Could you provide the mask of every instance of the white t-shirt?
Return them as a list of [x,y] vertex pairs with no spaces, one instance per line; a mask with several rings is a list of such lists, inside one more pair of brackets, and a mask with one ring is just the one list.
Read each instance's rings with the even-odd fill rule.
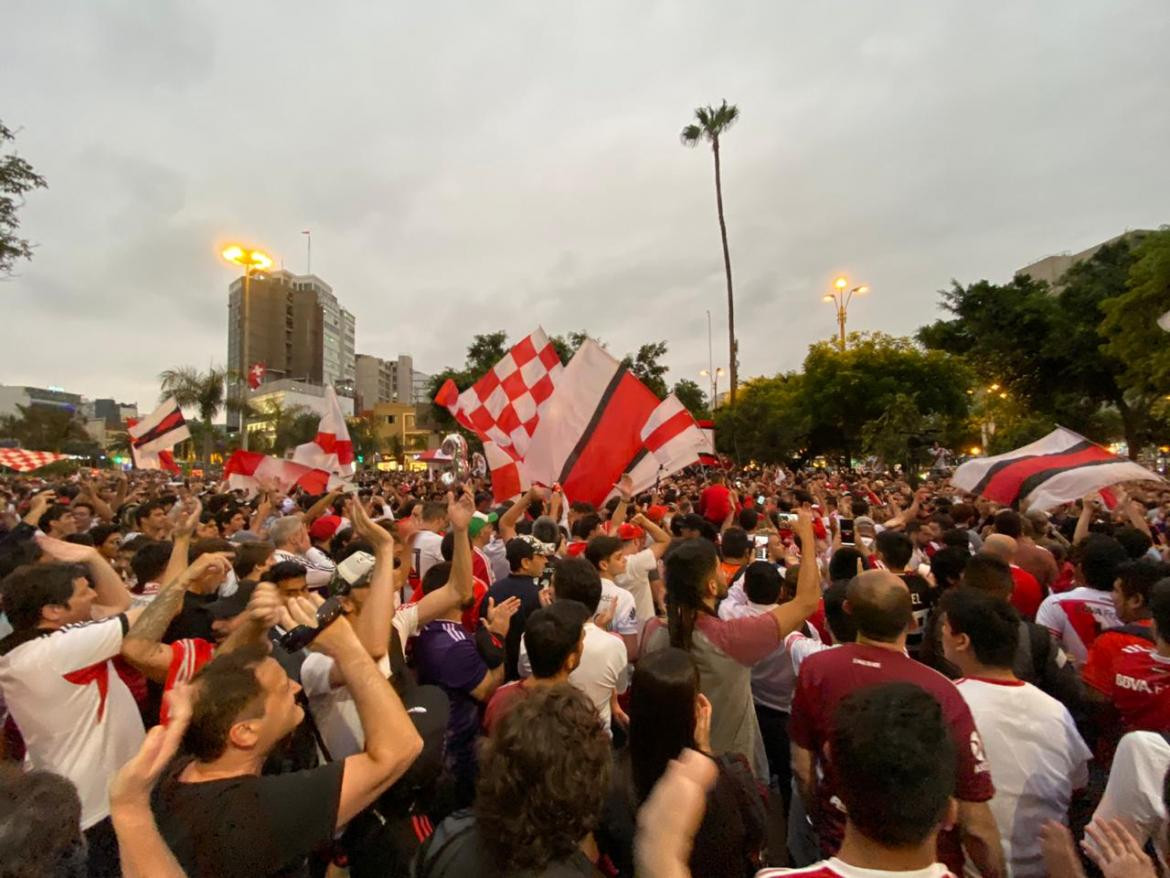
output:
[[624,635],[638,635],[640,628],[634,597],[630,592],[617,586],[613,581],[602,578],[602,596],[598,606],[598,614],[605,613],[612,604],[614,608],[613,618],[610,628],[613,632]]
[[782,643],[792,663],[794,678],[798,678],[803,661],[809,656],[823,650],[835,648],[836,644],[825,643],[821,641],[818,635],[814,638],[799,630],[788,634]]
[[306,567],[306,583],[309,588],[323,588],[329,585],[335,572],[335,564],[325,553],[315,547],[310,547],[309,551],[302,555],[284,550],[276,550],[273,556],[275,562],[294,561]]
[[937,863],[923,869],[900,871],[869,869],[851,865],[833,857],[804,868],[767,868],[756,873],[755,878],[779,878],[784,875],[793,878],[954,878],[945,865]]
[[982,739],[996,792],[989,805],[998,826],[1006,859],[1015,878],[1047,875],[1041,845],[1042,827],[1047,820],[1067,822],[1068,807],[1073,791],[1087,786],[1089,752],[1068,711],[1060,702],[1026,682],[961,678],[955,682],[971,712]]
[[1046,597],[1037,610],[1036,623],[1048,628],[1078,669],[1086,662],[1088,649],[1101,631],[1121,625],[1110,592],[1105,592],[1086,586],[1082,586]]
[[1167,817],[1163,796],[1163,780],[1170,766],[1170,745],[1161,734],[1147,731],[1135,731],[1124,735],[1120,740],[1114,756],[1107,786],[1093,817],[1094,821],[1105,819],[1117,819],[1126,824],[1142,847],[1147,840],[1153,839],[1155,848],[1164,867],[1170,862],[1167,849]]
[[[610,734],[611,713],[610,698],[613,693],[621,694],[627,690],[629,681],[627,652],[625,644],[620,637],[599,628],[590,621],[584,624],[585,639],[579,667],[570,674],[569,682],[585,694],[595,706],[605,731]],[[527,655],[526,637],[521,640],[518,667],[521,677],[531,677],[531,666]]]
[[413,565],[420,581],[433,566],[444,561],[440,549],[443,537],[432,531],[420,531],[415,537],[412,546]]
[[25,768],[50,770],[67,778],[77,787],[81,802],[81,828],[86,830],[109,815],[108,786],[111,777],[136,753],[144,740],[144,726],[132,695],[110,660],[119,654],[128,623],[124,614],[98,622],[84,623],[49,632],[17,645],[0,655],[0,692],[26,743]]
[[626,557],[626,572],[615,579],[616,585],[628,591],[634,598],[637,620],[641,625],[655,616],[654,603],[649,578],[650,573],[657,570],[658,560],[653,551],[647,548]]
[[[329,751],[332,760],[336,761],[361,752],[364,748],[364,734],[356,705],[348,688],[344,685],[334,688],[329,680],[335,661],[322,653],[310,652],[301,667],[301,684],[308,699],[313,718]],[[407,604],[393,616],[392,623],[399,636],[399,643],[404,646],[408,639],[418,633],[418,604]],[[387,679],[392,675],[388,653],[377,662],[379,670]]]

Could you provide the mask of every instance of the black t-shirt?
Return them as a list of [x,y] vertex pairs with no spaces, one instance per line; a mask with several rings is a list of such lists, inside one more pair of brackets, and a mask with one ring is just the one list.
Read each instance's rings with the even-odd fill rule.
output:
[[188,591],[184,594],[181,608],[172,620],[160,641],[166,645],[185,638],[201,638],[214,643],[216,639],[211,627],[213,620],[210,614],[205,611],[206,606],[219,598],[215,592],[205,595]]
[[938,589],[932,587],[927,580],[915,573],[910,572],[897,575],[907,584],[912,600],[913,617],[916,623],[907,636],[907,646],[909,651],[917,657],[919,647],[922,642],[928,615],[938,601],[939,595]]
[[489,596],[497,606],[509,598],[516,597],[522,602],[520,608],[511,618],[509,630],[505,640],[505,674],[508,681],[519,680],[518,661],[521,642],[525,627],[527,616],[540,608],[539,586],[532,576],[512,575],[493,583],[480,606],[480,617],[486,619]]
[[161,835],[190,878],[260,878],[264,876],[295,878],[308,875],[307,857],[312,851],[332,841],[338,813],[344,762],[331,763],[314,769],[289,774],[261,776],[247,775],[196,783],[181,783],[176,777],[190,760],[179,760],[168,771],[154,795],[152,805]]

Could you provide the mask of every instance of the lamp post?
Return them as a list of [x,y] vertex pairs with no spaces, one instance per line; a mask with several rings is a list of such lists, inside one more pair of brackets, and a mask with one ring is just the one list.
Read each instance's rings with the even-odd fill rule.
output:
[[239,374],[243,376],[244,386],[243,397],[245,405],[241,412],[241,448],[246,451],[248,447],[247,416],[246,402],[248,374],[250,369],[249,358],[250,312],[250,283],[252,274],[256,271],[265,271],[273,265],[273,258],[264,251],[231,244],[220,253],[223,259],[243,268],[243,278],[241,312],[241,368]]
[[846,345],[846,333],[847,309],[854,294],[863,295],[869,292],[869,287],[864,285],[855,286],[850,288],[848,280],[843,276],[835,279],[833,290],[823,296],[825,302],[834,304],[836,311],[839,333],[839,350],[844,353]]
[[717,407],[717,388],[718,378],[726,373],[722,366],[712,370],[706,369],[701,370],[699,374],[704,377],[709,377],[711,385],[711,407],[712,411]]

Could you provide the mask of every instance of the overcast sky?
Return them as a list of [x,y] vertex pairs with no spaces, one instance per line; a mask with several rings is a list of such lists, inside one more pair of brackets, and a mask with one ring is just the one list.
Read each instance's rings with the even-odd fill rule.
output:
[[292,271],[305,270],[304,228],[313,231],[313,267],[357,318],[357,351],[389,357],[409,352],[424,372],[460,364],[472,334],[505,328],[515,340],[540,323],[552,334],[584,328],[620,355],[651,339],[668,341],[671,382],[707,366],[707,309],[714,322],[716,366],[727,366],[726,303],[709,149],[683,149],[677,137],[696,106],[725,98],[739,105],[742,119],[723,142],[724,189],[744,377],[798,367],[810,342],[834,333],[833,311],[820,297],[839,271],[874,288],[850,310],[850,327],[908,333],[937,316],[937,292],[953,278],[1007,280],[1016,268],[1052,253],[1081,249],[1125,230],[1170,223],[1170,60],[1170,6],[1165,0],[1016,2],[544,2],[135,2],[7,0],[1,14],[0,119],[18,132],[18,149],[50,182],[22,211],[22,233],[39,244],[34,258],[0,287],[9,307],[2,384],[59,385],[79,393],[153,404],[160,369],[226,360],[226,290],[233,273],[216,258],[219,244],[235,238],[267,247]]

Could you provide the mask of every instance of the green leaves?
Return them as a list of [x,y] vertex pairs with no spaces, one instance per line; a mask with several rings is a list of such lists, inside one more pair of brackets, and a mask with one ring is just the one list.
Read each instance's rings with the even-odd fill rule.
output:
[[[47,183],[41,175],[37,174],[29,163],[14,153],[0,154],[0,276],[10,274],[18,259],[31,259],[33,247],[30,241],[17,236],[19,225],[17,210],[24,202],[24,195],[37,189],[47,188]],[[14,139],[14,133],[0,121],[0,148]]]

